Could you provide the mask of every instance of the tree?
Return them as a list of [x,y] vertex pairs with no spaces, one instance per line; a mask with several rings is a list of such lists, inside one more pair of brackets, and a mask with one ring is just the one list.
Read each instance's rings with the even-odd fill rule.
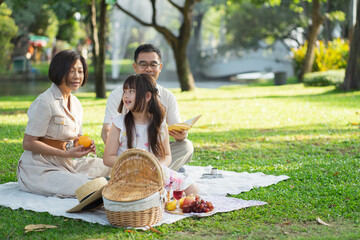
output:
[[360,44],[359,46],[360,38],[360,0],[357,0],[356,22],[355,26],[353,30],[353,34],[351,42],[349,55],[348,62],[346,70],[345,77],[343,85],[343,89],[347,91],[352,90],[359,90],[360,88]]
[[152,27],[161,34],[162,34],[165,39],[172,49],[176,63],[177,73],[182,91],[190,91],[194,89],[195,85],[193,75],[191,71],[189,62],[187,54],[187,46],[191,35],[192,27],[192,22],[194,7],[195,3],[201,0],[185,0],[183,6],[178,5],[172,0],[167,1],[177,10],[181,13],[183,19],[180,27],[178,37],[169,29],[163,26],[161,26],[157,23],[156,8],[156,0],[150,0],[152,7],[152,18],[151,22],[146,22],[141,19],[141,16],[137,16],[125,9],[118,3],[115,4],[119,9],[132,18],[138,22],[143,26]]
[[[295,4],[301,3],[300,7],[304,9],[307,5],[307,1],[312,3],[311,8],[312,8],[311,13],[311,24],[309,27],[310,30],[307,36],[308,47],[306,52],[304,64],[300,73],[299,80],[302,81],[304,74],[311,71],[311,68],[313,64],[314,60],[315,44],[317,40],[320,28],[323,23],[325,19],[324,15],[322,14],[321,7],[321,3],[325,0],[306,0],[308,1],[290,0]],[[285,0],[250,0],[257,4],[265,4],[263,3],[269,4],[272,6],[278,5]],[[306,16],[306,11],[304,11],[304,12]]]
[[312,66],[314,62],[315,50],[315,45],[317,40],[320,27],[324,21],[324,17],[321,13],[321,0],[312,0],[312,23],[310,27],[310,33],[309,33],[307,41],[308,41],[308,45],[305,57],[303,68],[300,74],[299,79],[301,81],[303,81],[303,77],[305,73],[311,72]]
[[[193,28],[192,35],[189,41],[187,49],[191,69],[194,74],[198,74],[201,73],[200,69],[201,61],[200,50],[202,42],[201,43],[202,37],[202,32],[207,31],[206,26],[205,29],[203,23],[205,15],[210,14],[212,21],[204,25],[211,25],[211,28],[220,33],[219,28],[220,30],[220,24],[214,24],[213,22],[223,18],[220,17],[225,11],[224,10],[226,6],[226,0],[203,0],[196,4],[194,8],[193,19],[193,24],[192,22]],[[216,11],[216,16],[213,15],[214,11]]]
[[15,24],[14,20],[10,17],[11,15],[11,11],[7,6],[5,3],[0,5],[0,57],[0,68],[3,68],[8,65],[13,47],[11,43],[11,39],[15,36],[18,28]]
[[71,26],[67,29],[61,28],[62,33],[70,33],[66,39],[71,42],[75,41],[70,37],[74,38],[73,28],[75,30],[77,26],[74,20],[74,14],[79,11],[85,18],[81,20],[90,24],[90,30],[88,34],[92,41],[93,46],[92,51],[92,63],[94,67],[95,89],[96,97],[101,98],[106,98],[106,92],[105,85],[106,81],[105,64],[106,40],[107,12],[107,5],[105,0],[76,0],[68,1],[46,0],[52,2],[52,6],[57,10],[56,13],[59,18],[66,25]]
[[96,0],[92,0],[90,7],[90,17],[93,46],[93,61],[95,76],[95,87],[96,97],[101,98],[106,98],[106,93],[105,84],[106,80],[105,65],[106,37],[106,27],[107,9],[107,5],[105,0],[101,0],[100,5],[99,28],[97,25],[97,13]]
[[49,7],[47,4],[44,4],[38,13],[36,13],[36,21],[29,25],[28,27],[28,31],[33,34],[38,35],[42,35],[47,36],[50,40],[51,41],[55,38],[58,31],[58,21],[57,17],[53,11]]
[[29,27],[37,21],[36,17],[42,10],[42,8],[45,2],[45,0],[33,1],[29,1],[14,0],[10,1],[7,1],[8,5],[12,10],[12,16],[16,23],[19,28],[18,31],[17,35],[20,36],[26,35],[27,36],[29,32]]
[[[257,6],[248,2],[244,2],[243,4],[236,6],[235,4],[230,8],[228,8],[227,31],[229,38],[228,42],[231,47],[254,48],[258,48],[261,40],[270,44],[277,40],[292,39],[300,45],[301,44],[295,36],[293,36],[294,30],[306,26],[306,18],[299,13],[290,1],[282,1],[279,5],[273,6],[263,4],[261,7]],[[240,23],[247,23],[245,24],[238,24]]]

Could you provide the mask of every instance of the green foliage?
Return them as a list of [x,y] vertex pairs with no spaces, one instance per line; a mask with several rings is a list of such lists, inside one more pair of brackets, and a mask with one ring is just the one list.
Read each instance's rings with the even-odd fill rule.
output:
[[344,80],[345,76],[345,71],[346,70],[343,69],[339,70],[333,70],[321,72],[318,72],[308,73],[304,75],[304,85],[307,86],[335,86],[338,88],[340,88]]
[[[172,89],[176,96],[183,119],[190,119],[195,113],[204,115],[189,132],[189,139],[193,142],[195,150],[191,164],[204,166],[211,165],[221,170],[252,173],[259,172],[270,175],[288,175],[290,179],[271,186],[258,188],[232,196],[240,199],[265,201],[269,204],[259,207],[252,207],[202,218],[187,218],[172,224],[164,224],[155,228],[163,234],[148,231],[136,230],[132,233],[125,232],[123,228],[117,228],[26,210],[0,207],[1,224],[0,239],[7,239],[252,239],[360,239],[360,223],[359,204],[360,200],[359,175],[359,128],[348,124],[350,122],[360,122],[360,117],[355,113],[360,107],[360,92],[337,92],[333,86],[328,87],[308,88],[299,83],[280,86],[231,86],[218,89],[197,89],[193,92],[182,92],[178,89]],[[27,120],[26,111],[36,96],[23,96],[19,97],[0,97],[0,183],[16,181],[17,162],[22,153],[22,140]],[[104,148],[100,134],[107,99],[96,99],[94,93],[76,92],[78,97],[84,108],[84,122],[83,131],[93,137],[97,145],[97,155],[101,158]],[[58,229],[48,229],[42,232],[24,233],[24,227],[29,224],[42,224],[58,225]],[[332,227],[322,225],[317,222],[318,217],[334,226]]]
[[[348,42],[341,39],[336,39],[327,43],[323,41],[318,41],[315,50],[315,57],[312,69],[313,72],[321,71],[325,71],[337,69],[342,69],[346,68],[349,50],[349,46]],[[304,45],[297,48],[292,48],[293,55],[293,59],[295,68],[295,72],[298,73],[303,65],[307,48],[307,42]]]
[[226,12],[223,6],[212,6],[214,7],[209,7],[204,16],[202,22],[201,34],[202,36],[201,38],[206,45],[211,45],[214,40],[220,41],[220,38],[225,34],[219,30],[223,28],[221,25],[222,24],[225,17]]
[[346,14],[342,11],[334,11],[332,12],[331,12],[327,14],[326,15],[327,18],[331,21],[337,21],[342,22],[346,20]]
[[5,70],[6,66],[8,66],[10,62],[13,45],[10,41],[15,36],[18,29],[18,28],[15,24],[14,20],[11,18],[11,14],[12,14],[11,10],[8,8],[6,3],[2,3],[0,6],[0,72]]
[[76,21],[74,17],[68,19],[60,21],[59,31],[57,33],[57,39],[65,41],[69,43],[72,47],[76,47],[79,42],[83,42],[86,38],[86,29],[83,22]]
[[315,51],[315,64],[314,71],[324,71],[334,69],[339,69],[346,68],[349,50],[349,46],[348,42],[341,39],[336,39],[326,44],[325,45],[324,41],[318,41],[318,45]]
[[292,31],[298,27],[306,27],[306,22],[303,16],[294,9],[292,3],[289,1],[281,1],[280,6],[274,1],[269,5],[266,4],[259,6],[246,2],[242,4],[234,5],[229,11],[226,25],[229,44],[232,46],[238,46],[248,48],[258,47],[259,41],[262,40],[270,43],[275,41],[277,39],[284,39],[290,37],[292,33]]
[[37,19],[35,18],[42,13],[43,6],[46,0],[29,1],[17,0],[13,0],[11,1],[6,1],[9,5],[13,12],[12,16],[15,20],[16,25],[19,27],[18,31],[17,36],[28,35],[30,26],[36,23]]
[[28,31],[33,34],[38,35],[45,36],[49,38],[48,46],[52,46],[53,42],[52,42],[56,35],[58,31],[58,25],[59,23],[57,17],[54,12],[50,9],[48,5],[47,6],[46,4],[42,6],[40,11],[36,14],[36,21],[29,25]]

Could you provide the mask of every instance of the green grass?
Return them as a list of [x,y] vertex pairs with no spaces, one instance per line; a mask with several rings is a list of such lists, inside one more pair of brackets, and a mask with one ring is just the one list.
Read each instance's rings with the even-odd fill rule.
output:
[[[217,89],[197,89],[193,92],[182,92],[178,89],[174,89],[183,119],[188,119],[200,113],[204,115],[190,131],[189,138],[194,144],[195,150],[191,165],[212,166],[225,170],[255,172],[277,175],[289,175],[290,179],[268,187],[258,188],[232,196],[241,199],[267,201],[267,205],[259,207],[252,207],[227,213],[220,213],[204,218],[188,218],[169,225],[163,225],[155,228],[163,234],[136,230],[135,233],[127,233],[122,229],[79,221],[25,210],[13,210],[0,206],[0,239],[140,239],[340,239],[360,239],[360,179],[359,128],[348,123],[353,122],[360,123],[360,115],[356,115],[360,108],[360,92],[345,93],[337,91],[332,87],[305,88],[302,84],[290,84],[281,86],[234,86]],[[35,96],[23,97],[0,97],[0,183],[16,181],[16,164],[22,152],[22,139],[27,120],[26,111]],[[100,134],[106,100],[96,99],[94,93],[77,93],[85,112],[84,131],[96,140],[99,157],[103,152],[104,146],[100,138]],[[50,229],[43,232],[24,233],[23,229],[27,224],[55,224],[59,229]],[[320,225],[317,221],[318,217],[333,226]]]

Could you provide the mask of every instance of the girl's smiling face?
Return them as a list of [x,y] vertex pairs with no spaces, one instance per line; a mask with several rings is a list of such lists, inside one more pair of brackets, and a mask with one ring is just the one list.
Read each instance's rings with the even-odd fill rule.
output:
[[126,110],[131,111],[133,110],[135,104],[136,96],[136,90],[134,89],[124,89],[123,92],[123,97],[122,97]]

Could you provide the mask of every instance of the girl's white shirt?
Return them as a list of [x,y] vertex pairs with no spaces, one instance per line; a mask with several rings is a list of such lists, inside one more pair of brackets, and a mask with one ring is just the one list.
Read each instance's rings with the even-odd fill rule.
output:
[[[173,183],[178,183],[178,189],[186,189],[195,182],[191,177],[187,176],[172,170],[170,168],[162,166],[165,184],[165,190],[170,191]],[[154,153],[150,149],[148,142],[148,135],[147,131],[148,127],[148,123],[146,124],[135,124],[135,130],[133,144],[132,144],[134,148],[143,149],[152,153]],[[116,127],[120,129],[119,143],[119,147],[117,153],[117,157],[123,152],[128,149],[127,144],[127,137],[126,130],[124,122],[124,115],[120,115],[114,119],[113,123]],[[160,127],[160,132],[159,136],[162,142],[166,139],[166,121],[163,121]]]
[[[133,134],[133,138],[132,147],[135,148],[142,149],[150,152],[153,153],[150,148],[150,145],[148,141],[148,133],[147,131],[149,123],[145,124],[135,124],[135,131]],[[117,156],[121,154],[123,152],[128,149],[127,142],[127,135],[126,128],[124,122],[124,115],[120,115],[113,120],[113,124],[118,128],[120,129],[119,142],[119,147],[117,152]],[[167,122],[163,121],[160,127],[160,132],[159,136],[161,140],[161,142],[165,140],[166,138],[166,123]]]

